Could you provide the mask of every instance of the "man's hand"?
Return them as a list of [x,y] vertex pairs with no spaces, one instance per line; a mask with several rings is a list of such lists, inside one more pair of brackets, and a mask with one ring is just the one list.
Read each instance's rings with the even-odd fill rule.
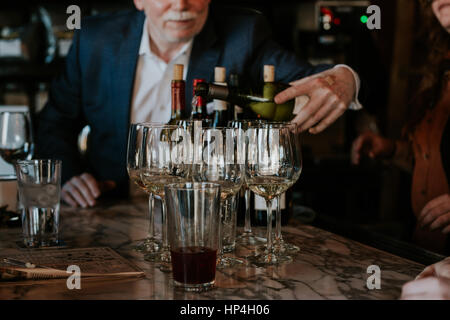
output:
[[405,284],[402,289],[401,300],[450,300],[450,279],[443,277],[427,277],[417,280],[411,281]]
[[422,210],[418,218],[418,222],[421,227],[426,228],[430,230],[436,230],[441,229],[442,233],[446,234],[450,233],[450,194],[444,194],[428,202]]
[[110,180],[101,182],[98,182],[90,173],[84,173],[79,176],[75,176],[65,183],[62,189],[61,195],[63,200],[74,208],[80,206],[84,208],[95,205],[95,201],[101,194],[114,188],[115,188],[116,184],[115,182]]
[[310,133],[316,134],[322,131],[336,121],[346,110],[355,97],[356,86],[354,77],[351,71],[343,67],[337,67],[290,83],[292,86],[276,95],[275,99],[275,103],[280,104],[299,96],[306,95],[310,98],[309,101],[301,110],[292,121],[300,125],[301,131],[309,130]]
[[368,156],[373,159],[378,158],[385,158],[391,156],[395,151],[395,145],[394,141],[384,138],[372,132],[365,132],[356,138],[353,143],[351,153],[351,157],[352,163],[356,165],[360,163],[361,156]]

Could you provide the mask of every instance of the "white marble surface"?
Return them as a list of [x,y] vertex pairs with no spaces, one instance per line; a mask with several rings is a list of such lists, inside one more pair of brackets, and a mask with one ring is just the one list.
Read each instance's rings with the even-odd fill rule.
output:
[[[148,225],[146,218],[147,203],[144,199],[110,205],[105,204],[89,209],[74,209],[63,207],[61,221],[61,236],[69,247],[85,247],[106,246],[110,247],[145,271],[146,278],[103,281],[82,279],[82,290],[67,290],[65,280],[32,281],[17,283],[0,283],[0,299],[225,299],[365,299],[398,299],[402,285],[416,276],[424,266],[311,226],[300,225],[283,227],[285,240],[296,244],[302,248],[292,263],[262,268],[249,265],[234,269],[225,269],[216,273],[216,289],[201,293],[187,293],[173,287],[171,274],[161,272],[156,264],[145,261],[140,253],[135,252],[132,247],[135,241],[146,236]],[[9,255],[21,250],[16,243],[21,237],[21,230],[17,228],[0,228],[0,255]],[[371,265],[378,265],[381,270],[381,289],[369,290],[366,285],[368,275],[367,267]]]

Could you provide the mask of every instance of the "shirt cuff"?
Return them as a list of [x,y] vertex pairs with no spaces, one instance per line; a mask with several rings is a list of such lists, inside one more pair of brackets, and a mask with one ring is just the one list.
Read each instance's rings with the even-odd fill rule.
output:
[[358,99],[360,87],[360,79],[357,73],[350,67],[344,64],[338,64],[333,68],[342,67],[347,68],[353,75],[355,82],[356,88],[355,92],[355,96],[352,102],[349,104],[348,109],[355,110],[359,110],[363,108],[363,107],[359,101]]

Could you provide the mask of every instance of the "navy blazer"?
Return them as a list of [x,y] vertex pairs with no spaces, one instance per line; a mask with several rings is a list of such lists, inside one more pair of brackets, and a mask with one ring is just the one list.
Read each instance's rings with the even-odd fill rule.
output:
[[[65,70],[52,84],[49,94],[49,100],[38,118],[38,123],[36,147],[37,155],[44,158],[57,158],[62,160],[62,179],[63,183],[75,175],[90,171],[98,180],[114,180],[121,186],[120,193],[128,191],[128,177],[126,169],[126,159],[127,137],[130,120],[130,111],[135,73],[145,16],[143,12],[134,10],[117,13],[88,17],[82,21],[81,29],[75,33],[71,48],[66,58]],[[263,15],[255,11],[232,8],[221,8],[217,10],[211,7],[207,21],[201,32],[195,37],[188,68],[186,83],[186,118],[190,113],[190,102],[192,98],[192,82],[194,78],[204,78],[208,81],[214,81],[214,66],[224,66],[228,73],[233,72],[245,76],[245,81],[251,86],[262,83],[263,64],[273,64],[276,68],[276,80],[286,82],[301,78],[326,69],[330,66],[313,66],[296,58],[294,54],[283,49],[272,40],[268,24]],[[82,163],[77,147],[77,138],[80,131],[87,124],[91,126],[90,147],[86,161]]]

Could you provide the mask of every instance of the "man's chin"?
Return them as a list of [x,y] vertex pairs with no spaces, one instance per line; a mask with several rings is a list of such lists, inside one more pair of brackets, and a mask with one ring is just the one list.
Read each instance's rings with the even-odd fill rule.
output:
[[166,34],[166,40],[171,43],[187,42],[194,38],[194,37],[196,34],[197,33],[190,32],[188,33],[184,33],[170,34]]

